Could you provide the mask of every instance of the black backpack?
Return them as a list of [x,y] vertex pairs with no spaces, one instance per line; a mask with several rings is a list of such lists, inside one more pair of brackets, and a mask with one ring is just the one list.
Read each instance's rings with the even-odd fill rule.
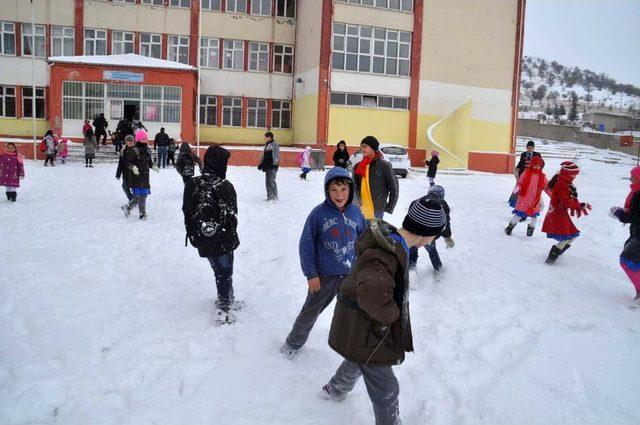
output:
[[194,247],[205,250],[216,255],[223,255],[236,249],[239,243],[236,231],[237,219],[231,194],[225,196],[223,185],[225,181],[218,178],[210,178],[196,177],[193,181],[195,188],[194,198],[195,206],[186,222],[187,237]]
[[195,162],[191,154],[185,154],[183,157],[183,164],[182,168],[183,172],[183,175],[187,177],[193,177],[195,174]]

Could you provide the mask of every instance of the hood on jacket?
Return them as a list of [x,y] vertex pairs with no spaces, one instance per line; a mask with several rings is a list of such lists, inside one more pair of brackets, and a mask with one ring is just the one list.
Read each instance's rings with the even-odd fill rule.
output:
[[180,147],[179,150],[180,153],[189,153],[191,152],[191,148],[188,142],[183,142]]
[[325,177],[324,185],[325,191],[325,196],[326,200],[329,204],[334,205],[331,201],[329,197],[329,193],[328,188],[331,181],[337,178],[344,178],[348,179],[350,192],[345,208],[351,205],[353,200],[355,187],[351,174],[345,169],[341,167],[334,167],[328,171]]
[[217,145],[209,146],[204,156],[204,160],[203,173],[212,174],[222,179],[226,179],[227,164],[230,156],[230,152],[222,147]]

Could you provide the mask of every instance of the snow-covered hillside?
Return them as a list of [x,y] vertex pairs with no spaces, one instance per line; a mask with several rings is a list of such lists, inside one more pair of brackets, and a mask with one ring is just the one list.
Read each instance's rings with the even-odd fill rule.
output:
[[[322,172],[311,172],[308,183],[297,179],[297,170],[283,169],[278,176],[280,202],[265,203],[263,174],[248,166],[231,168],[228,175],[239,195],[239,230],[241,245],[236,253],[234,284],[237,296],[248,303],[234,326],[213,326],[214,277],[208,263],[184,243],[181,206],[182,181],[172,168],[152,175],[152,194],[148,200],[149,221],[123,217],[120,206],[125,200],[110,164],[88,169],[75,163],[46,169],[39,163],[26,161],[26,177],[15,204],[0,203],[0,323],[0,423],[4,425],[51,424],[185,425],[372,424],[374,415],[362,381],[345,401],[337,405],[316,397],[342,359],[326,345],[332,306],[320,317],[307,345],[294,361],[286,360],[277,352],[304,300],[307,285],[300,271],[297,250],[299,234],[309,210],[323,199]],[[609,154],[595,150],[577,156],[583,171],[576,181],[581,199],[593,203],[592,214],[577,221],[583,235],[554,267],[544,264],[551,242],[538,232],[528,239],[521,224],[510,238],[502,232],[511,214],[506,202],[514,183],[513,176],[470,173],[438,174],[452,208],[453,250],[439,245],[446,272],[443,282],[435,285],[425,250],[420,252],[418,289],[410,293],[415,350],[396,371],[401,386],[400,407],[404,425],[617,424],[640,424],[640,311],[627,308],[634,290],[618,265],[618,256],[629,229],[607,217],[609,207],[625,202],[632,159],[626,157],[616,165],[598,162]],[[400,182],[401,196],[395,213],[387,219],[398,226],[411,200],[426,194],[426,175],[415,173]],[[548,154],[546,171],[550,176],[563,158]]]

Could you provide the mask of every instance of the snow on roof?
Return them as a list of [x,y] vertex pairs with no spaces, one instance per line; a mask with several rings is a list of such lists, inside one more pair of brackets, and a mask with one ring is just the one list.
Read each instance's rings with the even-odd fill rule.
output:
[[83,56],[56,56],[47,58],[49,62],[82,64],[97,65],[120,66],[169,69],[188,70],[195,70],[196,68],[192,66],[172,61],[158,59],[130,53],[131,54],[111,55]]

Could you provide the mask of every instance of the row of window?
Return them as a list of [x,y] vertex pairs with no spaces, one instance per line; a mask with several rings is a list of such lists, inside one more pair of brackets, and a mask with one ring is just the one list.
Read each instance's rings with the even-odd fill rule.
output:
[[376,95],[352,93],[331,92],[330,101],[331,105],[341,105],[374,108],[382,108],[408,110],[409,108],[409,98],[380,95]]
[[[275,1],[275,16],[280,17],[295,18],[295,8],[296,0],[201,0],[201,9],[216,11],[223,11],[223,2],[225,12],[240,13],[247,13],[249,6],[251,15],[267,16],[271,16],[273,4]],[[168,6],[173,7],[191,8],[191,0],[169,0]],[[164,6],[164,0],[141,0],[141,4],[161,6]],[[114,2],[129,3],[135,3],[137,0],[113,0]]]
[[411,32],[374,27],[333,22],[332,56],[332,69],[391,75],[409,76],[410,72]]
[[[201,95],[200,100],[199,123],[205,125],[217,125],[239,127],[243,125],[242,115],[243,111],[242,104],[243,98],[239,97],[222,97],[222,105],[218,104],[218,97],[209,95]],[[263,128],[267,128],[267,109],[268,99],[247,98],[247,127]],[[271,128],[291,129],[291,102],[282,100],[271,100]],[[222,107],[222,122],[218,124],[218,107]]]
[[[0,117],[16,117],[16,88],[13,86],[0,86]],[[33,87],[22,87],[22,117],[33,117]],[[35,88],[35,102],[36,118],[45,118],[45,88]]]
[[[200,38],[200,63],[201,67],[245,70],[244,58],[245,42],[241,40],[224,40],[222,47],[224,61],[220,62],[220,40],[216,38]],[[46,57],[45,25],[35,25],[36,33],[34,44],[30,24],[22,24],[22,55],[31,56],[34,52],[37,57]],[[52,56],[74,56],[74,28],[53,26],[51,30],[52,47]],[[86,28],[84,32],[84,55],[107,55],[107,30]],[[253,71],[268,72],[269,56],[269,43],[251,42],[247,44],[249,51],[247,69]],[[189,37],[169,35],[167,42],[167,60],[188,64],[189,56]],[[273,48],[273,73],[293,73],[293,46],[275,44]],[[162,34],[140,33],[140,55],[162,59]],[[112,54],[123,54],[134,53],[135,36],[133,32],[112,31]],[[0,54],[15,55],[15,23],[0,22]]]
[[335,0],[341,2],[375,7],[396,10],[409,11],[413,11],[413,0]]

